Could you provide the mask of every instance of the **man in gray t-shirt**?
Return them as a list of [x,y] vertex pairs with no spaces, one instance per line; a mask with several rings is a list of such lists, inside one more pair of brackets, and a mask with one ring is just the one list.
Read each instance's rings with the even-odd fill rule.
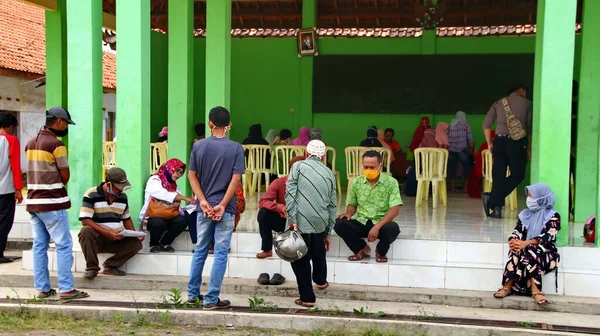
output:
[[[231,303],[227,300],[220,300],[219,295],[226,268],[232,234],[234,227],[235,209],[235,194],[245,170],[244,161],[244,155],[241,145],[225,137],[231,128],[230,115],[228,110],[222,107],[216,107],[210,110],[209,119],[209,124],[212,136],[198,141],[194,143],[190,159],[190,170],[188,176],[192,189],[199,202],[198,208],[197,225],[198,242],[192,260],[188,290],[189,302],[193,303],[203,299],[203,309],[208,310],[228,307]],[[203,269],[208,253],[209,245],[214,238],[214,259],[207,294],[203,297],[200,293]]]

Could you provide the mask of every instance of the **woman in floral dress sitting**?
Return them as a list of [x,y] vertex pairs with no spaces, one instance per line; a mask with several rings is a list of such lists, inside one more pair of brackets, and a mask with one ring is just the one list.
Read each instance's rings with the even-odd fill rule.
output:
[[560,229],[560,216],[553,208],[556,198],[549,186],[543,183],[536,183],[526,188],[527,200],[527,208],[519,213],[517,225],[509,240],[509,259],[506,265],[502,280],[503,286],[493,296],[497,298],[503,298],[511,294],[520,295],[531,295],[538,305],[544,305],[548,302],[542,290],[542,276],[557,269],[557,264],[560,258],[555,243],[557,234]]

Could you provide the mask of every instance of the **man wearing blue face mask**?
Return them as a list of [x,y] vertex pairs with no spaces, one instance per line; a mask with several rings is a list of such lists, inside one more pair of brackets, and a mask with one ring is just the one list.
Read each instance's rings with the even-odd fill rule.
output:
[[127,196],[124,192],[131,187],[124,170],[114,167],[107,170],[105,181],[98,186],[90,189],[84,195],[79,218],[83,226],[78,236],[79,240],[86,262],[86,272],[83,277],[90,280],[96,277],[100,269],[97,253],[116,253],[104,262],[103,274],[107,275],[124,276],[125,272],[119,269],[127,261],[137,254],[142,248],[142,241],[145,237],[124,237],[120,232],[124,230],[135,230],[130,214]]

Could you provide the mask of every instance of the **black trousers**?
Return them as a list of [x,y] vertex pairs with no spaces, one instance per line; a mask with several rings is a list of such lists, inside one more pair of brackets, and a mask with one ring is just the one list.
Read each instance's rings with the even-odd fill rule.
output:
[[[312,303],[316,302],[316,297],[312,285],[313,280],[317,285],[323,285],[327,283],[327,275],[326,250],[324,240],[326,237],[326,232],[313,234],[301,234],[308,248],[308,253],[301,259],[295,262],[291,263],[292,268],[296,277],[300,298],[304,302]],[[312,273],[311,270],[311,260],[312,262]]]
[[180,215],[168,221],[160,218],[148,218],[148,229],[150,232],[150,246],[161,246],[171,245],[176,238],[183,232],[187,225],[185,218]]
[[[343,218],[337,220],[334,228],[337,234],[343,239],[346,244],[355,254],[364,248],[367,244],[363,238],[368,237],[369,232],[374,226],[371,220],[368,220],[366,224],[364,224],[354,219],[350,220]],[[377,251],[381,256],[386,256],[391,244],[396,240],[400,232],[398,224],[394,222],[390,222],[383,225],[380,230],[378,238]]]
[[0,258],[4,258],[4,252],[6,248],[9,233],[12,228],[14,220],[16,208],[15,193],[11,193],[7,194],[0,195]]
[[264,251],[271,251],[273,247],[273,236],[272,231],[281,232],[285,230],[286,222],[286,218],[281,217],[278,212],[269,210],[262,207],[259,211],[257,218],[259,225],[259,229],[262,243],[261,244],[261,249]]
[[[490,195],[490,199],[488,204],[490,208],[504,206],[506,197],[522,182],[525,176],[526,166],[528,161],[527,152],[527,137],[516,142],[507,136],[497,136],[494,140],[492,149],[493,159],[492,176],[493,180],[492,189]],[[507,172],[507,168],[510,168],[510,176],[506,176]]]
[[186,211],[184,215],[189,233],[191,240],[194,245],[196,245],[197,241],[197,211],[195,211],[190,214],[189,215]]

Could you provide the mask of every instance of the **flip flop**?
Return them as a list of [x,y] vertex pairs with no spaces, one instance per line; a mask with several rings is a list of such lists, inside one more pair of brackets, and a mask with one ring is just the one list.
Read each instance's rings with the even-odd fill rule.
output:
[[370,256],[369,254],[364,252],[364,250],[362,250],[360,251],[354,255],[348,257],[348,260],[351,261],[359,261]]
[[2,257],[1,259],[0,257],[0,264],[7,263],[12,263],[13,261],[14,260],[6,257]]
[[317,289],[322,290],[326,290],[324,289],[328,288],[329,284],[327,281],[324,285],[318,285],[318,284],[316,285]]
[[56,290],[52,289],[48,290],[50,291],[44,292],[40,292],[35,296],[40,299],[45,299],[49,297],[53,296],[57,294]]
[[297,305],[308,308],[311,308],[315,306],[315,303],[304,302],[300,299],[297,299],[293,302]]
[[271,279],[269,283],[272,285],[282,285],[285,281],[285,277],[284,277],[280,274],[279,273],[275,273]]
[[60,300],[70,300],[81,299],[89,297],[89,294],[85,292],[81,291],[75,290],[76,292],[75,294],[68,296],[60,296]]

